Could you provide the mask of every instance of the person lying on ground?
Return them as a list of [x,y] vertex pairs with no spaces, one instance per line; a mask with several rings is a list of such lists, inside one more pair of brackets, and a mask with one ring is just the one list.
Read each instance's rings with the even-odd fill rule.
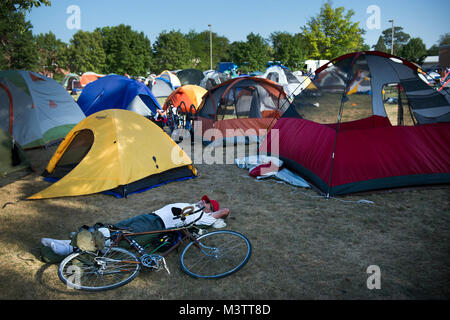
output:
[[[221,228],[226,226],[225,220],[229,214],[229,208],[220,208],[218,201],[210,199],[206,194],[196,203],[177,203],[169,204],[151,213],[145,213],[119,222],[114,224],[108,224],[98,223],[92,227],[83,226],[82,228],[92,231],[95,229],[103,233],[106,239],[110,237],[110,232],[114,230],[126,230],[135,233],[176,228],[181,226],[190,224],[194,222],[194,226],[205,227]],[[42,238],[41,243],[44,247],[51,248],[52,251],[58,255],[65,256],[73,252],[72,240],[60,240],[49,238]],[[193,212],[187,215],[183,221],[179,215],[183,209],[191,206],[194,208]]]

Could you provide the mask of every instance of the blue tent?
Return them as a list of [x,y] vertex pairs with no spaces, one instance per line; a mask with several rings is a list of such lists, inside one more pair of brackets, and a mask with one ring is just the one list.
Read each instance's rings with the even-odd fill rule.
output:
[[219,62],[218,65],[218,71],[223,73],[226,71],[231,71],[229,72],[236,71],[238,67],[239,66],[232,62]]
[[88,84],[83,90],[77,102],[80,107],[86,116],[88,116],[99,111],[106,109],[126,109],[135,112],[144,116],[152,116],[156,114],[156,109],[161,109],[161,107],[149,88],[143,83],[133,79],[118,75],[108,75]]

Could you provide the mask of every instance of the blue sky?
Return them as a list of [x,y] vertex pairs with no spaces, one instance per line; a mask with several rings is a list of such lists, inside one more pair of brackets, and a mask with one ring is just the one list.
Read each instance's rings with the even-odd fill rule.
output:
[[[281,31],[292,33],[300,32],[301,28],[312,17],[317,15],[326,0],[229,0],[225,1],[209,0],[169,0],[51,0],[53,6],[33,8],[26,18],[33,24],[33,34],[45,33],[51,31],[60,39],[67,43],[77,30],[68,28],[66,23],[72,14],[66,13],[68,6],[75,5],[80,8],[80,30],[91,31],[98,27],[126,24],[131,26],[133,30],[145,33],[153,44],[161,31],[179,30],[184,33],[194,30],[198,33],[209,29],[208,24],[212,24],[212,31],[233,41],[245,41],[248,34],[252,32],[267,38],[272,32]],[[366,30],[365,39],[367,44],[371,45],[375,44],[382,30],[392,27],[388,20],[393,19],[396,26],[400,26],[413,37],[420,37],[428,47],[436,43],[440,36],[450,31],[450,1],[446,0],[358,0],[332,0],[333,7],[342,6],[355,12],[352,21],[360,23],[360,27]],[[379,30],[376,25],[368,28],[367,21],[374,12],[367,13],[367,8],[372,5],[379,7]]]

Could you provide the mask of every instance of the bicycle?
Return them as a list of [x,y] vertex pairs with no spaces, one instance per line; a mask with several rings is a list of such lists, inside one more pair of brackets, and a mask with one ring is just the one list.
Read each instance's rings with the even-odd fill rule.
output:
[[[142,266],[153,270],[159,270],[164,269],[170,274],[166,264],[165,257],[187,241],[191,241],[184,248],[179,257],[180,264],[182,271],[195,278],[214,279],[226,277],[240,270],[249,261],[252,251],[252,246],[249,240],[241,233],[229,230],[221,230],[209,232],[200,235],[194,224],[202,217],[203,213],[194,221],[188,224],[183,223],[189,214],[194,213],[194,207],[190,206],[180,210],[174,219],[181,219],[182,225],[175,228],[136,233],[125,230],[115,230],[110,239],[110,245],[97,252],[83,251],[79,250],[66,257],[59,265],[58,276],[68,287],[90,291],[100,291],[112,289],[125,285],[134,279],[138,274]],[[134,236],[176,232],[181,235],[176,242],[168,249],[160,254],[156,251],[162,244],[148,254],[145,248],[134,240]],[[126,249],[118,246],[124,239],[135,252],[135,254]]]

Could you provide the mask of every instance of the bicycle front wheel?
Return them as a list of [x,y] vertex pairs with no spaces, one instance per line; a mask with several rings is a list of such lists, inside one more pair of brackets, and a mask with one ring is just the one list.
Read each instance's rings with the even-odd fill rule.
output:
[[119,287],[128,283],[136,277],[140,269],[140,263],[136,256],[132,253],[120,247],[111,247],[103,254],[97,255],[93,253],[87,252],[74,253],[66,257],[60,264],[58,272],[59,278],[70,288],[92,291],[100,291],[107,290]]
[[252,251],[251,242],[243,235],[235,231],[223,230],[210,232],[199,237],[194,241],[190,242],[183,250],[180,256],[180,264],[183,271],[189,275],[198,278],[220,278],[225,277],[234,273],[243,267],[249,260]]

